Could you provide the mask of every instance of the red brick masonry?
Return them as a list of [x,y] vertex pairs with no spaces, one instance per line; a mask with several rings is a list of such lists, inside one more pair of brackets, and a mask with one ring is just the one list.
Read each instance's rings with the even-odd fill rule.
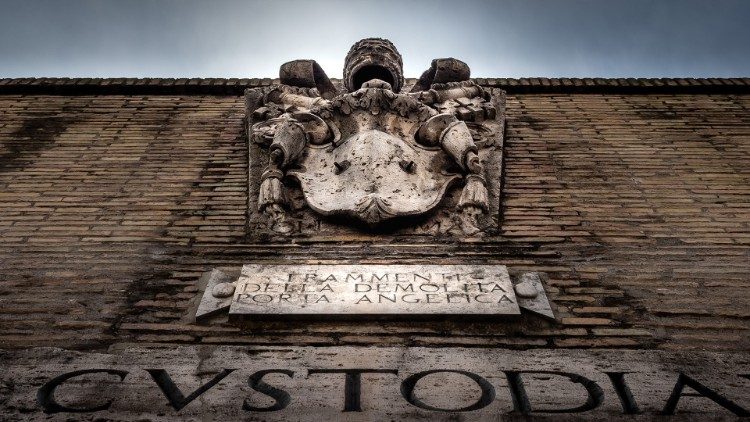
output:
[[[117,342],[294,345],[445,345],[531,347],[603,347],[734,350],[750,349],[750,144],[750,79],[476,79],[479,83],[508,90],[502,220],[503,238],[467,245],[363,244],[306,242],[284,247],[244,242],[247,195],[247,152],[242,92],[245,88],[272,83],[268,79],[55,79],[0,79],[0,346],[14,348],[41,346],[100,349]],[[429,322],[256,323],[242,329],[223,323],[207,326],[190,324],[187,309],[199,294],[195,283],[202,272],[218,266],[257,262],[335,262],[344,256],[363,262],[489,262],[508,265],[511,271],[545,271],[549,297],[557,306],[559,325],[528,316],[518,323],[437,320]]]

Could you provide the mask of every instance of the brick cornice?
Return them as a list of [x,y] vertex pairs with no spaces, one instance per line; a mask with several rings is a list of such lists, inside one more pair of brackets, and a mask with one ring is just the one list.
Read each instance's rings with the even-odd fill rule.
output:
[[[0,78],[0,95],[31,95],[35,94],[68,95],[142,95],[148,94],[165,95],[240,95],[248,88],[274,84],[277,80],[266,78],[87,78]],[[635,94],[662,93],[728,93],[743,94],[750,93],[750,78],[474,78],[480,85],[501,88],[511,93],[631,93]]]

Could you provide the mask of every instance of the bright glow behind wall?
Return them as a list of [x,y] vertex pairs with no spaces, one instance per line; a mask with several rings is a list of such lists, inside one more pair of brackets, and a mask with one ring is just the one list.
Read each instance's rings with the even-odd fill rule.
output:
[[750,1],[643,0],[471,1],[338,1],[285,1],[91,0],[17,0],[0,2],[0,77],[68,76],[76,77],[276,77],[280,63],[297,58],[316,58],[331,77],[341,77],[344,56],[353,42],[363,37],[378,36],[392,39],[404,57],[405,75],[415,77],[428,67],[432,58],[453,56],[468,62],[475,76],[511,77],[536,76],[666,77],[671,76],[750,76]]

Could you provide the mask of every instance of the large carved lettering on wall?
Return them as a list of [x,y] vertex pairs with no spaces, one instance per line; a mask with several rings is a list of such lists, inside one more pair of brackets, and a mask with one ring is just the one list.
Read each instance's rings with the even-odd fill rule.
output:
[[482,88],[469,79],[470,71],[465,63],[451,58],[433,60],[431,66],[408,91],[404,86],[401,57],[389,40],[365,39],[355,44],[346,56],[343,82],[335,85],[314,60],[296,60],[280,66],[280,85],[247,90],[246,95],[249,143],[249,233],[252,238],[269,240],[299,237],[323,238],[350,234],[359,236],[405,235],[484,236],[497,230],[500,198],[504,97],[504,91]]

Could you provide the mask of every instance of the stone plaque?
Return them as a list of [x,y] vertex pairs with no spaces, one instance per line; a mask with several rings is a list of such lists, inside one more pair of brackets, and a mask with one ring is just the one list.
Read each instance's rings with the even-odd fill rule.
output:
[[253,264],[243,266],[229,310],[230,315],[407,315],[520,315],[518,300],[506,267],[502,265],[268,265]]

